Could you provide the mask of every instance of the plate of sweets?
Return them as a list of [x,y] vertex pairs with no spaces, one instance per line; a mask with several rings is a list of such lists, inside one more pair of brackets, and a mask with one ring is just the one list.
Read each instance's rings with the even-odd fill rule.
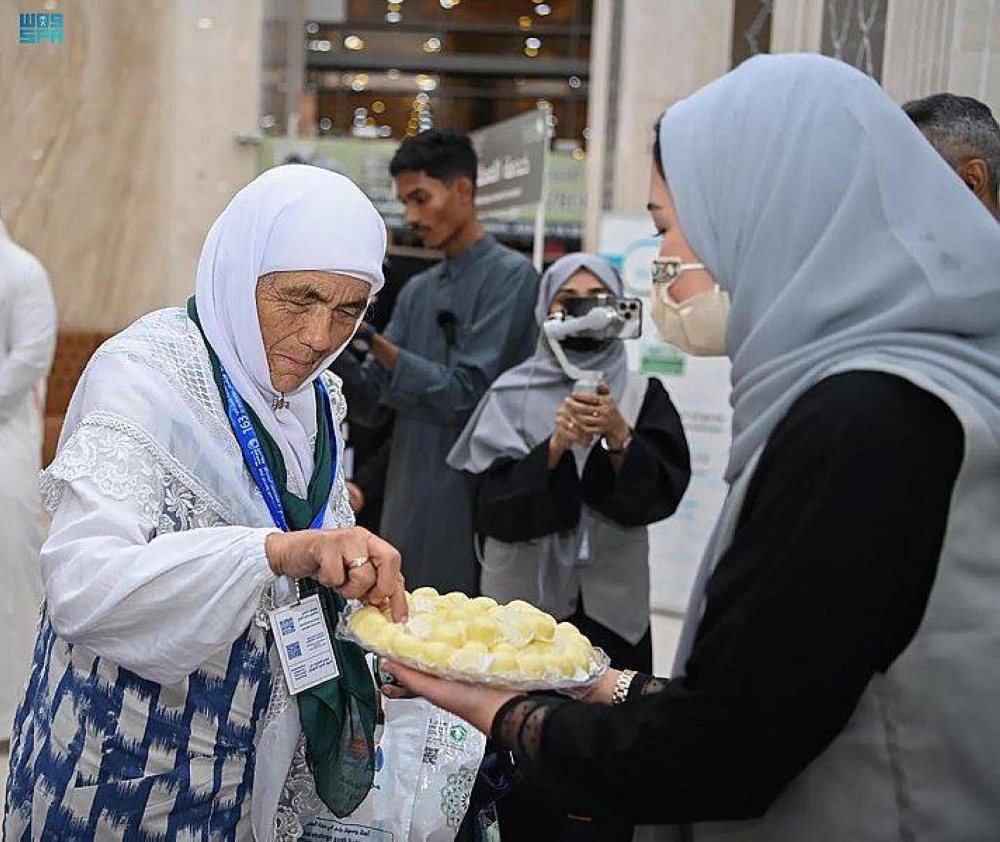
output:
[[352,603],[341,613],[336,636],[353,642],[372,652],[442,678],[523,690],[579,690],[595,683],[608,668],[608,657],[569,622],[561,622],[525,601],[515,600],[502,605],[490,597],[470,597],[458,591],[441,595],[435,589],[424,587],[407,594],[409,618],[405,623],[393,623],[390,615],[373,606]]

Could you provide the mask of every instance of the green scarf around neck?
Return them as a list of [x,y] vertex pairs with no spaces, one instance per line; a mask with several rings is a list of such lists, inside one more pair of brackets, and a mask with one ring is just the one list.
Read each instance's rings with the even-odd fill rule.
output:
[[[307,760],[314,777],[318,796],[336,817],[349,815],[364,800],[372,785],[374,773],[374,734],[377,704],[374,683],[362,650],[354,644],[337,639],[334,634],[335,621],[346,601],[337,592],[310,578],[298,581],[301,597],[317,594],[321,602],[340,671],[340,676],[297,694],[301,726],[306,737]],[[321,399],[322,394],[317,386],[317,434],[314,455],[314,473],[309,483],[307,499],[299,498],[287,489],[287,470],[281,450],[250,406],[246,408],[277,486],[287,522],[291,530],[308,529],[316,516],[327,505],[333,467],[332,453],[336,443],[332,441]],[[213,376],[224,407],[227,403],[220,361],[204,334],[197,312],[195,296],[187,302],[187,314],[199,328],[210,358]]]

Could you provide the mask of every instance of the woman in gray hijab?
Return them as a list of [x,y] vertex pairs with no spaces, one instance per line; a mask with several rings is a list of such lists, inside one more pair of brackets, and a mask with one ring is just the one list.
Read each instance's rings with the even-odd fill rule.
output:
[[728,355],[732,361],[733,444],[727,471],[730,490],[695,584],[672,677],[665,680],[611,670],[582,704],[465,686],[392,667],[405,685],[486,730],[521,761],[523,779],[568,809],[626,815],[639,822],[685,824],[683,839],[782,842],[877,842],[912,839],[934,842],[1000,839],[1000,781],[994,756],[1000,741],[1000,569],[996,552],[1000,484],[1000,228],[896,105],[871,79],[844,64],[817,56],[759,56],[668,110],[661,123],[649,205],[664,240],[654,274],[655,319],[662,335],[693,353]]
[[[649,604],[648,525],[674,513],[690,478],[690,458],[680,418],[659,380],[628,372],[624,341],[572,336],[562,340],[563,351],[576,368],[605,375],[597,394],[574,392],[574,381],[566,374],[542,336],[532,357],[504,374],[491,386],[448,457],[450,466],[476,476],[474,515],[477,535],[482,542],[480,591],[502,602],[521,599],[537,605],[560,620],[571,620],[620,666],[648,673],[652,667]],[[622,281],[610,262],[596,255],[578,252],[558,259],[542,277],[536,310],[538,324],[570,307],[570,299],[623,295]],[[501,803],[501,825],[515,839],[564,838],[565,811],[553,811],[521,791]],[[631,838],[631,824],[613,828],[588,822],[589,839]]]
[[[575,336],[561,340],[564,352],[576,368],[604,373],[598,394],[574,393],[574,385],[542,337],[533,356],[500,377],[488,391],[448,457],[451,467],[476,475],[475,528],[483,541],[481,592],[504,603],[519,598],[537,605],[561,620],[571,619],[621,664],[648,671],[651,667],[647,525],[674,513],[690,477],[689,455],[679,416],[659,380],[628,372],[624,341]],[[539,324],[553,314],[565,311],[570,299],[622,295],[622,282],[610,263],[594,254],[576,253],[557,260],[542,278],[536,311]]]

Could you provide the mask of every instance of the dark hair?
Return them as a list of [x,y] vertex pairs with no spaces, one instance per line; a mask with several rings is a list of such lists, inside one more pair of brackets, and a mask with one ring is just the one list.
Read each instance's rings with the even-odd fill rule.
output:
[[987,105],[971,97],[954,95],[950,93],[939,93],[925,98],[908,102],[903,105],[904,111],[925,134],[941,155],[954,167],[965,158],[974,157],[984,159],[988,168],[988,185],[995,197],[998,191],[998,172],[1000,168],[1000,126]]
[[662,178],[666,179],[662,158],[660,136],[660,122],[658,119],[653,129],[653,139],[652,152],[654,165]]
[[449,184],[459,177],[469,177],[474,187],[477,179],[477,156],[468,136],[457,130],[445,128],[427,130],[403,141],[396,151],[390,163],[390,173],[394,177],[403,172],[422,172],[430,177]]

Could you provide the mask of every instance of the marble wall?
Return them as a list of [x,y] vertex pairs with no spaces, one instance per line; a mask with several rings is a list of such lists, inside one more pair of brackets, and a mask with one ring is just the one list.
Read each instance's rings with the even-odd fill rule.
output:
[[[652,121],[664,108],[730,69],[734,0],[595,0],[591,66],[590,122],[595,134],[588,144],[588,207],[585,245],[596,248],[600,216],[605,211],[637,213],[645,206]],[[837,0],[838,18],[823,0],[773,0],[770,40],[770,52],[819,52],[831,38],[823,29],[846,15],[853,22],[859,8],[885,22],[883,40],[880,32],[873,50],[878,59],[882,85],[899,102],[946,90],[979,98],[1000,115],[1000,0]]]
[[[256,149],[237,145],[234,135],[255,130],[258,114],[261,23],[261,0],[39,0],[0,0],[0,211],[13,237],[43,260],[52,280],[63,329],[115,331],[150,309],[181,303],[192,292],[197,259],[207,228],[235,191],[256,174]],[[64,15],[64,44],[17,44],[17,12],[58,11]]]
[[594,0],[594,36],[591,52],[589,119],[598,141],[588,143],[588,208],[585,242],[595,248],[601,211],[644,212],[647,199],[654,121],[668,106],[726,72],[730,66],[733,11],[733,0]]

